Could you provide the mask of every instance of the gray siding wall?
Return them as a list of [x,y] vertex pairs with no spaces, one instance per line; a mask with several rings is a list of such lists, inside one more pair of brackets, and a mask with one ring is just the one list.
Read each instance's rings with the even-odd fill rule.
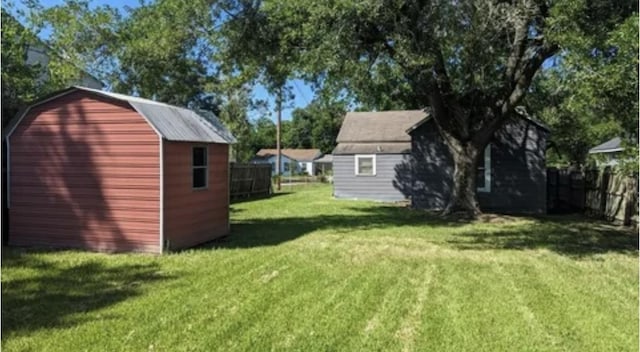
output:
[[[545,155],[547,132],[528,121],[519,120],[511,122],[498,132],[491,143],[491,193],[477,192],[478,200],[482,210],[513,213],[546,213],[546,172]],[[412,175],[408,177],[403,174],[396,176],[397,182],[402,185],[403,193],[411,198],[414,207],[428,209],[440,209],[444,207],[449,196],[452,184],[453,165],[450,153],[432,122],[430,120],[412,133],[412,159],[407,161],[405,168]]]
[[394,154],[376,154],[376,176],[355,176],[355,155],[335,155],[334,153],[333,158],[334,182],[334,196],[337,198],[364,199],[382,201],[400,201],[406,199],[405,195],[396,187],[395,182],[396,173],[399,167],[401,167],[404,161],[410,159],[410,155]]
[[404,192],[411,198],[413,207],[423,209],[443,209],[448,199],[452,188],[453,162],[447,147],[433,124],[429,121],[412,133],[412,159],[406,167],[408,171],[406,175],[399,175],[397,179],[402,181]]

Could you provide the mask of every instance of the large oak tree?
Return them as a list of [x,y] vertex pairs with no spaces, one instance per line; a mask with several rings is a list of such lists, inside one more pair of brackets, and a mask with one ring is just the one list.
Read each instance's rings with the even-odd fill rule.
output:
[[615,46],[603,49],[593,46],[627,19],[638,13],[635,1],[577,0],[326,0],[199,0],[187,2],[176,0],[158,0],[128,11],[128,16],[120,17],[110,8],[92,8],[84,1],[67,0],[64,6],[47,11],[53,41],[70,54],[86,59],[88,66],[102,58],[111,58],[100,66],[114,65],[107,76],[116,90],[142,93],[175,103],[193,103],[219,79],[261,82],[272,92],[280,92],[290,78],[299,77],[315,83],[321,91],[352,96],[361,107],[380,108],[428,108],[454,159],[454,185],[446,212],[479,213],[475,191],[475,169],[481,153],[496,131],[513,117],[516,106],[522,103],[535,76],[549,58],[567,59],[574,50],[581,50],[583,55],[607,55],[605,62],[622,59]]
[[[318,2],[313,0],[258,0],[252,1],[228,1],[221,4],[235,10],[224,17],[229,29],[233,28],[232,48],[250,61],[272,52],[263,48],[289,48],[277,51],[289,54],[285,62],[291,75],[303,77],[317,83],[325,89],[347,90],[365,105],[372,106],[371,100],[391,97],[403,107],[428,108],[454,159],[454,186],[445,212],[479,213],[476,197],[475,170],[482,151],[494,135],[514,115],[515,107],[522,103],[534,77],[546,60],[562,52],[567,33],[575,33],[577,28],[585,28],[590,33],[604,32],[638,9],[632,1],[614,3],[593,1],[493,0],[369,0],[357,1],[339,0]],[[252,44],[238,51],[244,42]]]

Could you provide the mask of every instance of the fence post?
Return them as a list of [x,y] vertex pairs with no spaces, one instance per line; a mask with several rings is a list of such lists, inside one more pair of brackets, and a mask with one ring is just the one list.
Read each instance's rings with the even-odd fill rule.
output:
[[555,194],[556,192],[555,199],[555,205],[558,210],[560,207],[560,171],[561,170],[557,169],[555,171],[555,187],[556,185]]

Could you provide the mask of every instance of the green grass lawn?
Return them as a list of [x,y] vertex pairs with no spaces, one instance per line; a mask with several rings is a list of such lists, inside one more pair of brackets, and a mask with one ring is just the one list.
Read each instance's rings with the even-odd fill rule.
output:
[[269,198],[232,205],[232,235],[204,247],[161,256],[134,254],[113,255],[67,251],[60,252],[6,249],[2,253],[2,351],[250,351],[254,350],[343,351],[638,351],[638,237],[631,232],[577,217],[516,218],[490,217],[471,223],[453,221],[387,204],[332,199],[330,186],[307,186]]

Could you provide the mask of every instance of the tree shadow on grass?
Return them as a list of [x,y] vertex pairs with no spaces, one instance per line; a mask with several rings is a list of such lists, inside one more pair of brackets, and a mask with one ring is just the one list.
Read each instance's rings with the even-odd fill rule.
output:
[[316,216],[303,217],[260,218],[244,220],[240,222],[232,223],[230,235],[205,244],[200,248],[245,248],[277,245],[300,237],[315,231],[329,229],[336,233],[346,233],[371,229],[420,225],[425,224],[432,226],[449,226],[453,227],[465,225],[468,221],[461,219],[448,219],[422,211],[415,211],[402,206],[390,205],[373,205],[369,207],[345,208],[346,214],[320,214]]
[[41,329],[72,327],[88,319],[80,314],[108,307],[143,293],[145,286],[158,281],[170,279],[167,275],[161,273],[158,264],[122,264],[106,266],[101,260],[90,260],[74,265],[64,262],[50,261],[35,257],[24,250],[3,249],[2,268],[18,268],[36,271],[37,275],[29,275],[24,278],[3,277],[2,288],[2,337],[12,334],[26,334]]
[[602,221],[590,219],[577,215],[563,215],[532,218],[526,224],[504,224],[492,231],[482,232],[474,231],[457,234],[449,243],[460,249],[466,250],[501,249],[517,250],[538,249],[547,249],[563,255],[574,257],[584,257],[598,254],[615,253],[637,256],[639,243],[637,231],[627,228],[612,225]]
[[[493,214],[476,221],[453,218],[444,218],[436,214],[395,205],[372,205],[368,207],[347,207],[344,214],[323,214],[307,217],[259,218],[233,223],[230,235],[204,245],[203,248],[245,248],[277,245],[298,238],[314,231],[331,229],[333,233],[339,233],[396,227],[425,225],[425,239],[429,241],[428,232],[430,227],[444,227],[451,228],[451,237],[446,243],[458,249],[486,250],[499,249],[518,250],[544,248],[563,255],[579,257],[611,252],[632,255],[638,255],[638,235],[631,230],[581,216],[555,216],[523,217],[506,216]],[[455,229],[467,225],[472,225],[461,231]],[[482,225],[487,222],[492,223],[487,226]]]

